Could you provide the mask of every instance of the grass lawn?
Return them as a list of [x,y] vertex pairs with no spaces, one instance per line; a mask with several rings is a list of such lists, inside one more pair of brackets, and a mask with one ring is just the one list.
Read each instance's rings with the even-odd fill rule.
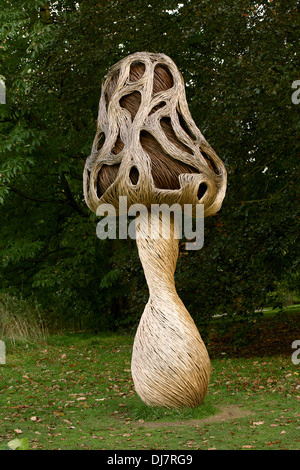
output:
[[75,449],[137,450],[248,449],[283,449],[294,450],[300,448],[300,365],[292,364],[291,355],[270,357],[238,358],[216,358],[212,360],[212,373],[208,396],[202,406],[196,409],[170,410],[146,407],[135,393],[130,370],[133,336],[107,335],[94,335],[82,334],[51,335],[46,343],[35,345],[20,344],[14,347],[7,343],[6,365],[0,365],[0,449],[5,449],[9,441],[16,438],[28,438],[29,449]]

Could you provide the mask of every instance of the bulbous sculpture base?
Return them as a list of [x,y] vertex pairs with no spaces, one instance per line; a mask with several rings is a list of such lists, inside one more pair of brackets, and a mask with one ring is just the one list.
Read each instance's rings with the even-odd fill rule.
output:
[[171,407],[195,407],[201,404],[207,392],[210,375],[210,361],[205,345],[193,320],[178,295],[175,288],[174,275],[178,254],[178,240],[174,235],[174,221],[170,220],[168,228],[170,234],[169,238],[164,237],[163,227],[166,223],[163,217],[159,218],[160,225],[154,224],[159,228],[157,234],[153,233],[153,220],[149,214],[139,216],[139,226],[137,230],[137,244],[140,257],[149,289],[150,296],[140,321],[134,340],[131,369],[136,391],[142,400],[149,405]]

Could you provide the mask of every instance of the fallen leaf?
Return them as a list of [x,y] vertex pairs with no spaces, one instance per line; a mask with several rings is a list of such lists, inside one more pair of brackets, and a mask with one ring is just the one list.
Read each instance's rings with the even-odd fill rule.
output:
[[8,445],[9,449],[14,450],[28,450],[28,440],[27,438],[24,438],[20,439],[16,439],[9,441],[7,445]]

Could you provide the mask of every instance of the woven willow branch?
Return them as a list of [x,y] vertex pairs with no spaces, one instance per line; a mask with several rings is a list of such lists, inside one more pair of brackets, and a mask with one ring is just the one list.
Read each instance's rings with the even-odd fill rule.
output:
[[[177,294],[174,281],[174,275],[178,254],[178,239],[174,238],[174,222],[171,220],[170,239],[164,239],[162,235],[164,229],[163,225],[166,221],[165,217],[160,217],[161,225],[160,230],[153,233],[153,225],[149,214],[139,216],[139,230],[137,234],[137,243],[139,254],[144,270],[149,289],[150,296],[140,321],[134,341],[132,359],[132,374],[136,390],[143,401],[149,405],[159,405],[169,407],[195,407],[201,404],[207,392],[210,374],[210,360],[205,346],[194,322]],[[152,227],[152,238],[148,235]]]
[[[118,213],[120,196],[127,196],[128,206],[137,203],[143,204],[150,210],[152,204],[191,204],[194,211],[197,204],[204,204],[205,216],[213,214],[220,209],[226,190],[226,171],[222,162],[205,139],[191,117],[186,100],[183,79],[173,61],[165,55],[142,52],[133,54],[123,59],[111,68],[102,87],[96,133],[91,154],[87,159],[83,176],[85,200],[90,209],[95,212],[100,204],[112,204]],[[132,360],[132,374],[136,390],[143,401],[150,405],[161,405],[169,407],[198,406],[203,400],[207,391],[210,373],[210,363],[207,351],[194,322],[175,291],[174,275],[178,254],[178,240],[172,236],[167,240],[159,232],[156,238],[145,231],[151,226],[149,213],[140,218],[137,233],[137,245],[149,289],[150,297],[140,321],[134,341]],[[174,222],[170,221],[171,234],[174,229]],[[164,82],[164,73],[170,83]]]

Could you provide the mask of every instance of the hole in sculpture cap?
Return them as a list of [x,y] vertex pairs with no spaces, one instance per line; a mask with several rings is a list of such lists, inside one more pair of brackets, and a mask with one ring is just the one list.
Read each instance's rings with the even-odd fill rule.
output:
[[136,91],[132,92],[132,93],[124,95],[120,100],[120,106],[125,109],[127,109],[130,113],[132,121],[133,121],[139,109],[141,102],[141,96],[140,92]]
[[157,111],[162,108],[167,104],[165,103],[167,102],[163,101],[159,103],[152,108],[149,114],[149,116],[153,114]]
[[205,194],[207,190],[207,184],[203,182],[201,183],[200,184],[198,188],[197,195],[197,196],[200,201],[202,198]]
[[120,165],[120,164],[109,165],[105,164],[103,164],[98,174],[96,190],[97,190],[97,195],[99,199],[102,195],[103,195],[110,185],[114,182],[117,177]]
[[206,152],[204,150],[200,149],[203,156],[211,170],[215,172],[218,176],[220,174],[219,170],[212,157]]
[[120,153],[123,149],[124,148],[124,144],[121,139],[120,137],[120,133],[119,133],[117,138],[115,142],[115,144],[111,151],[112,154],[116,155]]
[[86,171],[86,187],[87,195],[89,195],[90,189],[90,176],[91,172],[88,168]]
[[132,63],[130,67],[130,72],[129,77],[131,82],[137,81],[138,80],[144,75],[145,69],[145,64],[139,61],[136,61]]
[[173,77],[169,69],[166,65],[162,64],[157,64],[159,65],[156,65],[154,70],[153,85],[153,95],[154,95],[159,92],[168,90],[169,89],[173,87],[174,83]]
[[129,173],[129,177],[132,183],[132,184],[136,185],[138,183],[139,177],[139,172],[136,166],[132,166]]
[[96,144],[96,151],[98,151],[102,148],[105,141],[105,134],[102,132],[101,132],[98,137]]

